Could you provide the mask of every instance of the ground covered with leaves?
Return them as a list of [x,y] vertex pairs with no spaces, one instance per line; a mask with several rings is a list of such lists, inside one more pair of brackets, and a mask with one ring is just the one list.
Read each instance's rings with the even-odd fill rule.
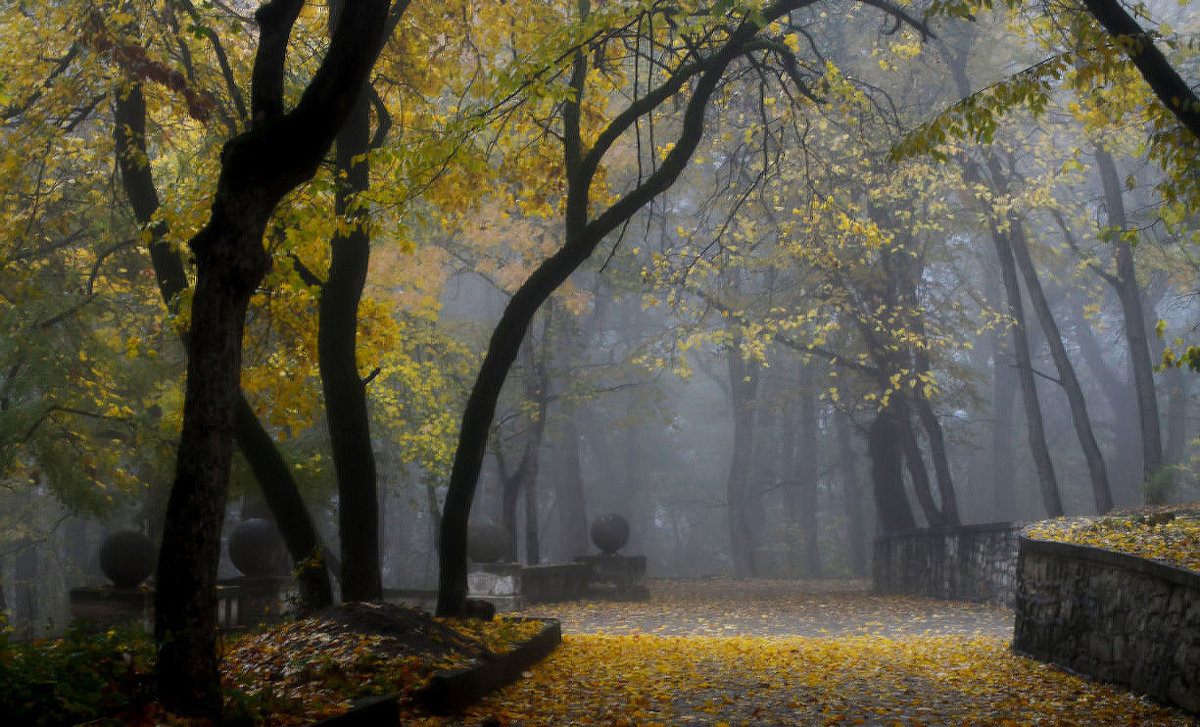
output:
[[1113,511],[1105,516],[1092,518],[1066,517],[1040,522],[1026,528],[1025,533],[1030,538],[1086,545],[1128,554],[1200,573],[1200,501],[1189,504]]
[[[838,725],[1194,725],[1200,722],[1123,690],[1082,679],[1010,653],[1012,612],[995,606],[870,595],[867,583],[847,581],[710,581],[652,581],[649,601],[633,603],[579,602],[541,606],[521,614],[560,618],[565,634],[561,647],[517,682],[454,717],[431,717],[413,696],[436,669],[474,664],[529,637],[540,625],[526,621],[452,622],[400,607],[352,605],[317,618],[290,621],[259,633],[228,638],[224,672],[231,714],[246,724],[299,725],[345,710],[354,698],[384,693],[401,694],[402,724],[494,726],[501,725]],[[149,703],[150,647],[147,638],[112,632],[94,637],[11,647],[0,662],[0,709],[17,724],[178,724]]]
[[1076,677],[1010,653],[1012,611],[990,606],[870,595],[864,582],[736,582],[719,579],[705,582],[663,581],[651,583],[652,600],[630,604],[570,603],[531,609],[529,613],[562,618],[565,635],[560,649],[521,680],[453,719],[412,716],[412,724],[431,725],[799,725],[1111,725],[1193,725],[1196,720],[1120,689]]

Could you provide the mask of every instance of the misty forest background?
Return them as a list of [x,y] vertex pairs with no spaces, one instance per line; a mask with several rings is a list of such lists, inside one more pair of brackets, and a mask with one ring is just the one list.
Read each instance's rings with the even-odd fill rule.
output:
[[[624,552],[646,554],[651,576],[866,577],[874,535],[916,526],[1032,519],[1197,498],[1197,382],[1187,367],[1161,366],[1186,355],[1199,319],[1195,146],[1083,10],[1055,3],[1002,4],[994,11],[956,3],[905,8],[907,23],[865,4],[819,3],[794,10],[765,29],[762,47],[731,65],[709,103],[702,140],[677,182],[618,227],[535,315],[499,401],[471,517],[500,523],[513,532],[511,558],[526,563],[567,561],[588,551],[587,522],[612,511],[629,519],[633,537]],[[103,535],[119,528],[161,533],[181,425],[190,267],[185,243],[208,213],[222,141],[246,121],[242,84],[257,41],[251,2],[1,4],[6,72],[0,76],[3,276],[0,283],[0,607],[24,637],[62,630],[69,587],[101,582],[96,552]],[[595,3],[593,27],[571,23],[576,4],[523,1],[410,6],[383,52],[362,102],[369,183],[344,196],[345,167],[329,161],[275,211],[266,239],[274,266],[251,303],[244,346],[242,392],[291,472],[327,552],[338,554],[340,504],[321,366],[335,323],[330,239],[369,228],[369,263],[352,346],[368,407],[385,587],[436,588],[438,528],[466,398],[497,318],[527,275],[561,243],[567,194],[559,113],[571,81],[563,50],[589,39],[581,122],[587,143],[686,51],[671,45],[674,29],[615,24],[620,3]],[[685,109],[667,104],[644,116],[615,142],[590,193],[592,205],[609,204],[668,158]],[[1199,78],[1200,13],[1190,4],[1155,0],[1138,17],[1186,78]],[[303,11],[285,87],[300,86],[319,59],[328,22],[323,5]],[[246,517],[271,517],[249,462],[235,454],[226,529]],[[177,260],[181,284],[169,292],[162,260]]]

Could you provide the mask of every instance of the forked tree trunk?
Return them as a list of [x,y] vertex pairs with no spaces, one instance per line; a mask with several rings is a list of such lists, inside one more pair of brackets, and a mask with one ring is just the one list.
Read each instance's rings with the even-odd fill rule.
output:
[[[330,575],[315,526],[301,496],[291,471],[271,436],[266,431],[239,389],[235,415],[234,438],[251,470],[296,566],[302,599],[307,608],[318,609],[330,605],[333,597]],[[160,203],[149,165],[145,136],[146,107],[140,83],[132,83],[125,95],[118,95],[114,103],[115,145],[123,187],[137,221],[150,232],[149,251],[161,296],[171,314],[179,314],[182,295],[189,286],[182,255],[165,240],[166,226],[153,220]],[[187,347],[186,332],[181,335]]]
[[[762,9],[761,16],[732,28],[722,47],[696,68],[695,82],[687,99],[676,141],[657,167],[634,188],[592,217],[589,198],[595,176],[606,151],[634,122],[673,98],[686,79],[681,78],[678,86],[665,85],[652,95],[643,97],[597,136],[594,147],[585,150],[582,139],[580,100],[588,70],[586,54],[582,48],[575,53],[569,86],[576,93],[561,103],[566,187],[563,246],[536,268],[511,297],[492,334],[465,408],[443,513],[440,554],[438,615],[453,616],[465,614],[467,587],[467,523],[499,394],[524,334],[540,305],[591,255],[602,240],[675,182],[703,137],[705,109],[730,63],[746,52],[759,31],[759,21],[771,22],[784,14],[789,4],[778,3]],[[587,17],[588,3],[581,1],[581,16]]]
[[169,498],[157,571],[155,638],[158,646],[157,681],[160,702],[184,715],[218,718],[222,709],[215,628],[215,589],[239,387],[243,331],[249,299],[270,268],[271,260],[263,245],[263,234],[276,205],[289,192],[312,177],[363,86],[383,42],[389,5],[385,0],[357,0],[344,10],[324,58],[291,112],[284,113],[283,86],[291,30],[305,4],[300,0],[272,0],[255,11],[260,30],[251,88],[253,128],[226,143],[208,222],[188,243],[197,265],[197,281],[192,303],[187,379],[174,485]]

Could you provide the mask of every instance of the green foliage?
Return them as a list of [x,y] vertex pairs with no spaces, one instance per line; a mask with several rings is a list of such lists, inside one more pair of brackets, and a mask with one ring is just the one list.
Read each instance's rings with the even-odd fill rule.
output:
[[31,725],[69,725],[106,719],[116,724],[113,715],[135,712],[151,700],[152,646],[148,636],[140,630],[111,630],[95,635],[89,635],[79,628],[71,628],[63,638],[25,643],[13,643],[7,630],[0,633],[0,710],[9,724]]

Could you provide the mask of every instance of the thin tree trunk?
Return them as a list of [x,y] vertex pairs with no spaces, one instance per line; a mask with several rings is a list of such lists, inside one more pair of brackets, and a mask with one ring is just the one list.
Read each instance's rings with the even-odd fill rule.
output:
[[1027,434],[1037,473],[1046,514],[1052,518],[1065,514],[1045,435],[1043,421],[1026,333],[1027,329],[1014,258],[1007,233],[1001,230],[993,223],[991,227],[991,236],[1000,263],[1002,284],[1005,290],[1008,314],[1014,320],[1011,340],[1027,423]]
[[336,139],[335,150],[336,187],[334,215],[348,223],[349,230],[336,233],[331,242],[331,260],[328,278],[321,287],[318,328],[318,356],[331,448],[338,488],[338,512],[342,565],[342,596],[344,601],[377,601],[383,599],[379,543],[379,519],[376,464],[371,439],[365,383],[358,373],[357,350],[358,309],[367,276],[370,246],[366,208],[357,197],[369,189],[369,165],[365,157],[369,149],[370,126],[368,93],[364,86]]
[[1114,285],[1123,310],[1124,323],[1137,399],[1142,440],[1143,466],[1143,482],[1149,482],[1162,466],[1162,445],[1158,406],[1146,327],[1142,293],[1136,274],[1131,243],[1121,237],[1128,228],[1119,176],[1112,155],[1098,146],[1095,151],[1097,167],[1104,190],[1109,224],[1112,229],[1116,272]]
[[1139,426],[1134,386],[1120,379],[1104,359],[1102,347],[1091,327],[1085,319],[1079,306],[1070,306],[1073,327],[1076,331],[1075,340],[1084,359],[1103,392],[1111,410],[1113,440],[1110,469],[1114,503],[1118,507],[1132,506],[1141,501],[1141,474],[1142,470]]
[[854,452],[850,429],[849,415],[839,411],[834,414],[835,435],[838,448],[838,465],[841,479],[844,508],[847,520],[846,537],[846,545],[851,573],[857,578],[865,577],[867,570],[867,532],[862,500],[862,489],[857,466],[858,459]]
[[796,476],[798,480],[797,521],[801,529],[803,540],[803,573],[805,577],[814,578],[822,576],[822,569],[819,548],[818,516],[819,500],[819,484],[818,413],[815,375],[812,370],[814,364],[801,361],[799,379],[800,403]]
[[733,421],[733,448],[726,488],[727,520],[735,578],[757,577],[757,567],[755,557],[755,541],[747,510],[749,471],[752,460],[755,426],[755,405],[758,383],[757,365],[742,358],[739,346],[740,338],[735,338],[735,342],[727,352],[730,381],[730,402]]
[[571,563],[574,558],[588,554],[588,521],[581,464],[580,437],[574,414],[569,412],[563,415],[563,420],[555,440],[556,467],[555,488],[560,529],[559,534],[558,559]]
[[[999,227],[996,220],[989,220],[990,233],[1001,269],[1001,283],[1004,290],[1007,310],[1014,323],[1011,339],[1018,383],[1021,391],[1027,424],[1027,435],[1042,497],[1043,505],[1051,517],[1063,515],[1062,500],[1045,438],[1044,425],[1029,349],[1026,323],[1014,258],[1007,232]],[[958,92],[965,97],[971,95],[971,87],[966,70],[967,52],[953,53],[943,46]],[[976,164],[968,160],[964,165],[965,179],[984,186],[983,175]],[[1010,463],[1003,463],[1006,471],[1011,471]]]
[[[992,396],[991,467],[989,475],[995,509],[998,517],[1003,520],[1010,520],[1016,517],[1015,486],[1012,468],[1015,447],[1013,440],[1015,399],[1017,382],[1010,356],[1004,353],[1004,341],[998,330],[992,327],[989,337],[992,353]],[[997,308],[1001,305],[999,283],[991,266],[984,264],[988,301],[993,301]]]

